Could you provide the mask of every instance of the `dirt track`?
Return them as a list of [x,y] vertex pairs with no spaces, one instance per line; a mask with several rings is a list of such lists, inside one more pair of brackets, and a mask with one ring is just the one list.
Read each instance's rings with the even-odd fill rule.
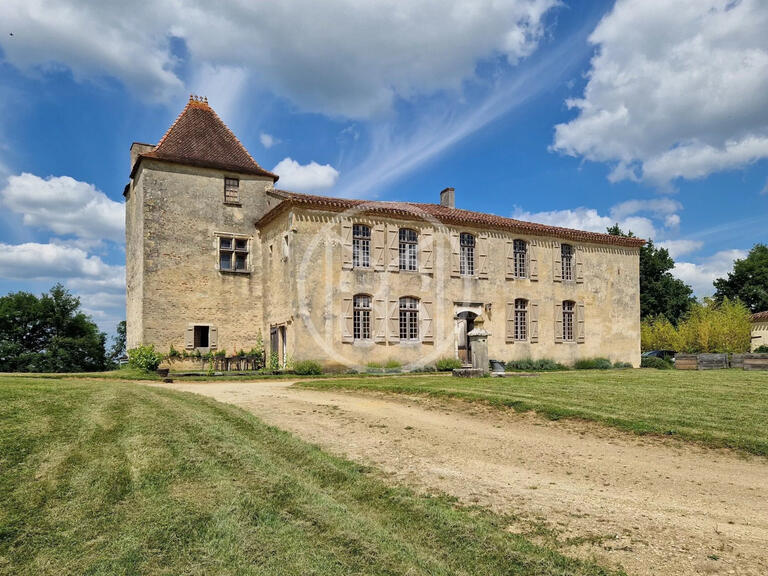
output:
[[[463,501],[517,514],[521,519],[508,529],[532,534],[533,539],[551,544],[554,534],[563,554],[593,558],[607,566],[623,566],[630,574],[727,574],[768,575],[768,460],[659,439],[640,437],[591,424],[571,421],[550,422],[532,414],[519,414],[456,401],[439,401],[404,396],[291,389],[288,381],[185,383],[166,386],[203,394],[243,407],[267,421],[335,453],[374,465],[418,489],[438,489],[458,497]],[[543,522],[551,532],[534,531]]]

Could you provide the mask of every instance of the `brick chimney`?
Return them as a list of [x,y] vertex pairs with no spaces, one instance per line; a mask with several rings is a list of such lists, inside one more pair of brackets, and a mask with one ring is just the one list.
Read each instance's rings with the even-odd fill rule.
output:
[[440,192],[440,204],[447,207],[451,208],[455,208],[455,193],[454,188],[448,187]]

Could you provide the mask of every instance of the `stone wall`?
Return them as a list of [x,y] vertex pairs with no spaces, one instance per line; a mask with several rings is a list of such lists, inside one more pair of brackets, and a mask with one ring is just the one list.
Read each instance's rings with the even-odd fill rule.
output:
[[[575,243],[582,281],[555,281],[560,243],[558,239],[516,235],[468,227],[460,229],[425,220],[406,224],[419,232],[419,272],[400,272],[390,264],[396,255],[389,240],[404,221],[367,215],[352,216],[295,209],[274,219],[261,230],[264,243],[276,246],[287,234],[290,254],[284,259],[274,251],[270,265],[265,254],[265,305],[266,323],[289,322],[288,338],[289,356],[298,359],[320,359],[330,364],[357,365],[394,359],[404,363],[432,363],[442,356],[456,356],[456,313],[465,309],[484,315],[490,356],[497,359],[550,358],[570,364],[579,358],[599,356],[640,365],[639,252],[637,248]],[[538,342],[510,342],[507,336],[506,308],[516,298],[525,298],[538,309]],[[401,296],[415,296],[421,300],[422,340],[418,342],[399,342],[392,307]],[[567,299],[584,305],[584,342],[556,342],[555,333],[557,305]],[[359,293],[370,294],[373,301],[371,342],[350,341],[346,323],[350,298]],[[348,228],[352,222],[368,224],[372,229],[371,270],[346,269]],[[506,273],[508,243],[517,238],[528,240],[537,269],[536,279],[510,279]],[[455,240],[458,232],[471,232],[486,244],[477,248],[477,274],[473,278],[457,277],[454,270]]]

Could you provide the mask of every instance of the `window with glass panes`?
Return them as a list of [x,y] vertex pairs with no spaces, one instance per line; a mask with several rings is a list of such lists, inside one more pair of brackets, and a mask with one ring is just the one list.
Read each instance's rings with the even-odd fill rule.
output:
[[418,340],[418,311],[419,299],[412,297],[402,297],[399,301],[399,316],[400,340]]
[[366,268],[370,267],[370,250],[371,230],[369,226],[358,224],[353,224],[353,267],[361,267]]
[[224,178],[224,199],[225,203],[231,203],[236,204],[240,202],[239,189],[239,179],[235,178]]
[[368,295],[355,295],[353,302],[353,335],[355,340],[367,340],[371,338],[371,297]]
[[563,341],[574,341],[574,315],[575,303],[572,301],[564,301],[562,306],[563,314]]
[[514,275],[518,278],[527,278],[527,243],[523,240],[517,239],[513,241],[514,263]]
[[528,301],[524,299],[515,299],[514,318],[514,340],[523,341],[527,340],[527,307]]
[[248,251],[249,253],[248,239],[229,236],[219,236],[219,270],[223,271],[248,272]]
[[401,228],[399,231],[399,269],[406,271],[417,271],[417,246],[418,238],[417,234],[414,230]]
[[474,260],[475,238],[472,234],[466,233],[461,233],[460,238],[460,275],[474,276]]
[[569,281],[573,280],[573,247],[568,244],[562,244],[561,247],[562,279],[565,281]]

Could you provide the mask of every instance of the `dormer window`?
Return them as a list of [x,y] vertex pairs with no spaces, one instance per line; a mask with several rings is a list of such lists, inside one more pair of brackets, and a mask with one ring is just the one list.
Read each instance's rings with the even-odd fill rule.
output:
[[239,179],[235,178],[224,178],[224,204],[240,204],[239,187]]

